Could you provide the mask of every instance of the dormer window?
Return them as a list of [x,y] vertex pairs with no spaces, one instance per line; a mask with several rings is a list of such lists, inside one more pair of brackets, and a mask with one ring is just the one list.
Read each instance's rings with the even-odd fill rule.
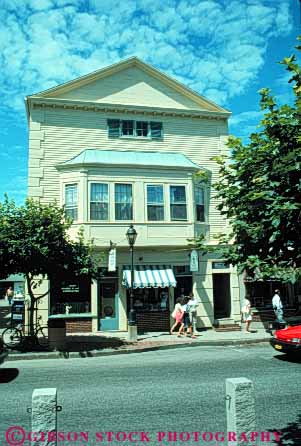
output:
[[127,120],[111,119],[107,119],[108,135],[109,138],[130,137],[144,138],[153,139],[161,139],[163,136],[163,129],[162,122],[152,121],[141,121]]

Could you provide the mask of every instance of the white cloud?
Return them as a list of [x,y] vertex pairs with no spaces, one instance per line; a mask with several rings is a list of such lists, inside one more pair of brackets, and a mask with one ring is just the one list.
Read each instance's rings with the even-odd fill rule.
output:
[[226,105],[230,98],[243,94],[258,76],[264,64],[268,44],[271,39],[289,33],[291,29],[290,0],[283,0],[279,3],[266,0],[229,1],[217,0],[170,0],[163,2],[156,0],[130,0],[126,2],[119,0],[39,0],[3,0],[1,14],[0,41],[3,51],[0,60],[0,74],[3,87],[3,104],[18,110],[23,109],[23,97],[95,70],[129,56],[136,55],[185,83],[205,96]]

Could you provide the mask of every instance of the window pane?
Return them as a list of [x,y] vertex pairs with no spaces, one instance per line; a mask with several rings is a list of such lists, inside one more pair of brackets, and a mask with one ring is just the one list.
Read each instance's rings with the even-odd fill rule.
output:
[[148,135],[148,122],[141,121],[137,121],[136,124],[136,135],[138,136],[142,136],[147,137]]
[[123,120],[122,123],[122,135],[129,136],[133,136],[134,132],[134,121],[128,120]]
[[93,183],[91,185],[91,201],[104,202],[108,202],[108,186],[107,184]]
[[195,198],[196,204],[203,205],[204,205],[204,191],[202,187],[196,187],[195,192]]
[[77,220],[78,216],[78,203],[77,205],[78,198],[77,193],[78,189],[77,188],[77,184],[71,184],[65,186],[65,215],[70,218],[74,220]]
[[185,186],[170,186],[170,206],[171,220],[187,220],[186,196],[186,193]]
[[204,205],[196,205],[196,220],[202,222],[206,221],[205,220],[205,210]]
[[108,136],[111,137],[119,137],[120,135],[120,120],[113,119],[109,119],[107,120],[108,130]]
[[187,216],[186,205],[171,205],[171,220],[187,220]]
[[171,203],[186,203],[186,195],[185,186],[170,186],[170,197]]
[[162,129],[162,123],[160,122],[150,122],[151,136],[153,138],[161,138],[163,134]]
[[163,221],[164,219],[164,206],[162,206],[148,205],[147,210],[147,217],[149,221]]
[[147,203],[150,204],[159,203],[163,204],[163,185],[148,185],[147,188]]
[[115,220],[133,220],[132,197],[132,184],[115,184]]
[[108,204],[106,203],[92,203],[91,201],[90,208],[90,219],[95,220],[108,220]]

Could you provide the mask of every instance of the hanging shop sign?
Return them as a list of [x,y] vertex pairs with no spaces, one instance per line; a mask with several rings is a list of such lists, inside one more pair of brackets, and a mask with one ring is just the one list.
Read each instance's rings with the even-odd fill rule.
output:
[[108,271],[116,271],[116,249],[114,248],[112,249],[110,249],[108,259]]
[[191,272],[195,272],[199,270],[199,266],[198,253],[196,250],[192,250],[190,256],[190,270]]

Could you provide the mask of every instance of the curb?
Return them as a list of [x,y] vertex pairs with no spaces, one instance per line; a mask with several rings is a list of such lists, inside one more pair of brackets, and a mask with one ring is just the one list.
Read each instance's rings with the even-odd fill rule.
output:
[[100,350],[102,351],[96,350],[77,352],[62,352],[58,351],[41,353],[42,352],[25,354],[21,353],[12,353],[8,355],[5,362],[10,362],[22,360],[47,359],[64,359],[83,358],[87,358],[116,355],[138,353],[161,350],[167,350],[181,348],[207,346],[215,346],[248,345],[269,342],[269,338],[265,338],[234,340],[236,339],[228,340],[210,341],[188,342],[176,344],[145,346],[134,345],[130,348],[115,350],[111,348]]

